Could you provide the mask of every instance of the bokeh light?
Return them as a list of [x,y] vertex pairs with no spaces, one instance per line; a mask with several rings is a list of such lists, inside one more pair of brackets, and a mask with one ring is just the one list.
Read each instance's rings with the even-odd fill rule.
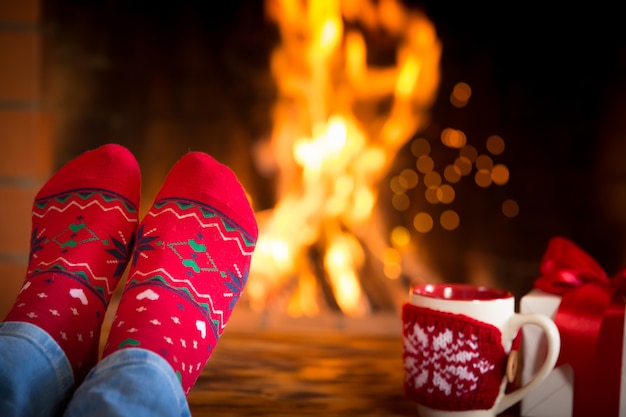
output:
[[444,128],[441,134],[441,140],[444,145],[448,147],[455,148],[461,148],[466,145],[467,140],[466,136],[464,132],[460,130],[451,128]]
[[488,151],[493,155],[499,155],[503,153],[505,148],[505,143],[503,139],[498,135],[492,135],[487,138],[486,145]]
[[440,202],[438,196],[438,191],[439,187],[435,186],[430,186],[432,187],[428,187],[425,191],[425,200],[431,204],[437,204]]
[[412,154],[416,157],[419,157],[423,155],[428,155],[430,152],[431,147],[429,141],[423,138],[419,138],[414,140],[411,144],[411,150]]
[[439,173],[434,171],[431,171],[424,175],[424,184],[428,187],[435,187],[440,185],[442,181],[441,180],[441,176]]
[[434,168],[434,163],[433,159],[429,156],[425,155],[419,156],[416,162],[416,166],[417,170],[425,174],[431,172]]
[[448,184],[445,184],[437,188],[437,197],[439,202],[446,204],[448,204],[454,201],[455,195],[455,191],[453,187]]
[[444,177],[448,183],[457,183],[461,178],[461,171],[459,167],[455,165],[449,165],[445,167],[444,172]]
[[507,217],[512,218],[516,217],[519,213],[519,207],[518,203],[514,200],[510,199],[506,199],[502,204],[502,210],[503,214]]
[[477,157],[475,161],[475,165],[477,170],[491,170],[494,164],[492,158],[487,155],[481,155]]
[[478,156],[478,152],[474,146],[470,145],[466,145],[460,149],[459,154],[459,155],[468,159],[469,161],[474,162]]
[[485,188],[489,187],[492,183],[491,173],[489,170],[485,169],[481,169],[476,172],[474,179],[475,179],[475,183],[480,187]]
[[400,277],[402,272],[401,263],[401,256],[397,249],[391,248],[386,248],[383,254],[383,272],[387,278],[392,279],[396,279]]
[[493,167],[491,174],[492,179],[495,184],[499,185],[503,185],[507,183],[509,179],[509,170],[505,165],[501,164],[497,164],[497,165]]
[[455,160],[454,164],[459,170],[459,171],[463,177],[470,174],[472,170],[472,162],[469,158],[462,156],[460,156]]
[[400,194],[405,193],[407,189],[406,185],[402,180],[401,182],[400,176],[395,176],[390,179],[389,185],[391,190],[396,194]]
[[411,238],[411,233],[406,227],[402,226],[397,226],[392,229],[391,234],[391,240],[394,246],[399,247],[403,247],[407,246],[410,242]]
[[419,177],[417,173],[412,169],[404,169],[400,174],[399,176],[402,183],[406,188],[407,189],[411,189],[415,187],[416,187],[419,181]]
[[471,87],[467,83],[463,82],[459,82],[454,86],[452,91],[450,95],[450,100],[452,105],[458,108],[461,108],[466,106],[471,96],[472,92]]
[[392,198],[392,206],[398,211],[405,211],[409,209],[410,205],[410,201],[409,197],[405,194],[394,194]]
[[427,233],[432,229],[433,225],[433,220],[430,214],[423,212],[419,212],[414,218],[413,225],[416,230],[421,233]]
[[443,229],[451,231],[458,228],[460,223],[460,218],[457,212],[453,210],[447,210],[441,213],[440,219],[440,223]]

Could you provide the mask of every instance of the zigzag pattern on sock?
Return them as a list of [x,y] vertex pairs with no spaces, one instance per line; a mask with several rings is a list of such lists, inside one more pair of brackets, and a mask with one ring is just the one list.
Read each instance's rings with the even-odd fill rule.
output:
[[[135,204],[122,195],[107,190],[93,189],[77,189],[38,199],[33,204],[33,228],[31,236],[31,250],[27,274],[28,278],[38,274],[53,272],[64,274],[73,279],[86,282],[88,288],[96,294],[106,306],[115,290],[116,282],[110,282],[112,277],[117,281],[125,270],[132,246],[133,234],[128,235],[128,230],[132,231],[137,221],[138,211]],[[90,262],[77,262],[69,260],[66,256],[69,251],[84,245],[90,245],[93,251],[95,243],[106,253],[110,255],[105,264]],[[96,217],[109,212],[117,212],[120,224],[126,223],[125,231],[119,229],[112,236],[107,228],[104,234],[102,230],[95,230],[93,225],[85,221],[85,215]],[[57,222],[44,222],[40,225],[38,220],[50,215],[59,215],[72,210],[77,212],[70,216],[69,223],[61,224]],[[39,251],[45,248],[47,254],[43,259],[39,257]],[[110,270],[114,264],[115,268],[111,276]]]
[[[146,270],[140,268],[134,269],[127,285],[128,288],[150,282],[176,292],[204,311],[208,321],[214,325],[214,332],[217,337],[222,334],[231,313],[247,280],[250,260],[256,243],[250,235],[236,225],[227,217],[207,205],[197,201],[173,199],[165,199],[156,202],[146,216],[156,219],[166,216],[173,216],[175,220],[162,219],[163,224],[179,224],[184,221],[193,224],[185,228],[197,229],[192,237],[186,240],[174,241],[165,241],[153,234],[155,230],[145,230],[145,225],[140,226],[136,244],[136,250],[133,256],[133,268],[137,263],[137,258],[147,251],[161,249],[165,251],[168,258],[178,262],[184,272],[184,276],[179,276],[180,269],[176,269],[176,275],[169,273],[160,263],[158,268]],[[220,292],[201,290],[192,278],[200,273],[213,273],[220,276],[222,287]],[[244,260],[242,264],[236,262],[226,265],[216,263],[220,256],[212,255],[211,251],[234,252],[236,247],[240,256],[235,258]],[[223,243],[217,246],[211,241],[209,246],[203,242],[207,234],[218,236]],[[206,286],[205,282],[200,281],[200,286]],[[224,300],[230,300],[226,306]]]

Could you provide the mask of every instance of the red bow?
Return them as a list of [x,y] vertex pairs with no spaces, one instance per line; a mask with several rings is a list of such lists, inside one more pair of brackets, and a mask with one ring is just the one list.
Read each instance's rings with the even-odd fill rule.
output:
[[574,370],[574,416],[587,416],[591,415],[614,416],[619,415],[619,402],[621,379],[621,369],[626,287],[626,269],[621,270],[618,274],[610,278],[594,259],[570,241],[561,237],[551,239],[541,264],[541,277],[535,281],[535,287],[547,292],[562,296],[560,304],[554,320],[559,329],[561,337],[561,351],[557,366],[568,362]]

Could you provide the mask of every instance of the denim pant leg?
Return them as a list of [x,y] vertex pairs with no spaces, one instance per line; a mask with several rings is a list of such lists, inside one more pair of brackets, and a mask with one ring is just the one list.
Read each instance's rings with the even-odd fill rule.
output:
[[59,415],[72,390],[74,382],[72,368],[64,353],[50,335],[35,325],[19,322],[0,323],[0,416],[6,417],[19,416],[33,416],[50,417]]
[[85,380],[76,391],[66,410],[64,417],[154,417],[191,416],[184,391],[171,366],[160,356],[150,351],[139,348],[124,348],[103,359],[94,367]]

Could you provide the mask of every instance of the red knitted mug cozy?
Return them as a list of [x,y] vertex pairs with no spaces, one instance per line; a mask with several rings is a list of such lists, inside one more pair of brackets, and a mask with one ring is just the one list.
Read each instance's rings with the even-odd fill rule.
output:
[[404,389],[407,396],[416,403],[435,409],[455,411],[490,409],[494,406],[503,380],[507,357],[501,343],[501,332],[495,326],[481,322],[465,315],[442,312],[405,303],[402,313],[403,325],[403,358],[405,374]]

